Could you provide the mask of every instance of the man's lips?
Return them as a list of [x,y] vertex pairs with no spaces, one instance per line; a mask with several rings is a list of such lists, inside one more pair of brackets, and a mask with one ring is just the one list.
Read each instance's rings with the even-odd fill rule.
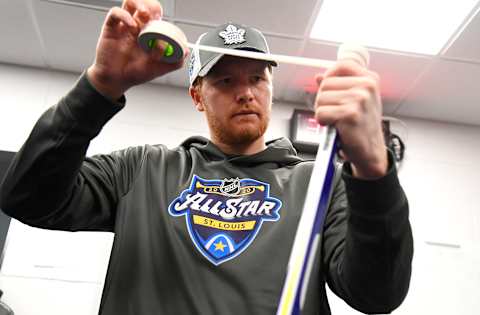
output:
[[233,117],[238,116],[243,116],[254,115],[258,116],[260,115],[256,112],[251,110],[242,110],[244,111],[240,111],[234,114],[233,113]]

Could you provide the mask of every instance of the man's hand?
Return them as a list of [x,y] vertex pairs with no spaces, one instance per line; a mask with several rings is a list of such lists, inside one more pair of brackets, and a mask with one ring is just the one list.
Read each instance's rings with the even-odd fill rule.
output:
[[137,42],[138,35],[142,29],[148,22],[162,17],[162,8],[159,2],[155,0],[125,0],[121,8],[113,7],[107,14],[97,45],[95,63],[87,70],[87,75],[90,81],[99,92],[115,100],[121,97],[126,90],[133,86],[147,82],[157,77],[182,67],[184,58],[176,64],[168,64],[161,61],[165,49],[160,45],[149,53],[144,52]]
[[353,176],[365,179],[375,179],[385,175],[388,167],[388,158],[381,124],[382,110],[382,105],[379,90],[379,76],[374,72],[370,71],[351,60],[340,60],[335,66],[316,78],[319,85],[315,103],[316,119],[320,124],[333,126],[337,129],[341,142],[341,155],[351,163]]

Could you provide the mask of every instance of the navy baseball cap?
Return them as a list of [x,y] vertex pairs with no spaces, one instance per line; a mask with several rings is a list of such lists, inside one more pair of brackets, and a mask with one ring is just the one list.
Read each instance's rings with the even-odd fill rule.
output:
[[[201,45],[232,49],[237,49],[253,51],[263,53],[270,53],[269,48],[265,36],[259,30],[241,24],[233,23],[226,23],[214,29],[199,36],[196,44]],[[200,50],[195,47],[191,53],[188,69],[190,82],[191,86],[198,77],[204,77],[223,56],[223,54]],[[268,61],[272,66],[277,66],[277,63],[273,61]]]

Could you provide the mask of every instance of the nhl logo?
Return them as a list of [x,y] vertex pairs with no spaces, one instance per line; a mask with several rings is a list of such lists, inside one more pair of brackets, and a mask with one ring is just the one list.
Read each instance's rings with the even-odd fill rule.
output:
[[240,190],[240,181],[238,177],[234,179],[233,178],[227,179],[225,178],[222,182],[222,183],[220,187],[220,191],[226,195],[235,196],[239,194]]

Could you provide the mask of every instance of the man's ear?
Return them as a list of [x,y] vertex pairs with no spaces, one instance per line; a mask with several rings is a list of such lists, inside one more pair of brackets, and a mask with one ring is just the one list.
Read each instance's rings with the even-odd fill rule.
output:
[[189,91],[191,97],[194,103],[197,110],[201,112],[205,110],[202,102],[202,98],[199,90],[199,86],[197,85],[193,86],[190,86]]

